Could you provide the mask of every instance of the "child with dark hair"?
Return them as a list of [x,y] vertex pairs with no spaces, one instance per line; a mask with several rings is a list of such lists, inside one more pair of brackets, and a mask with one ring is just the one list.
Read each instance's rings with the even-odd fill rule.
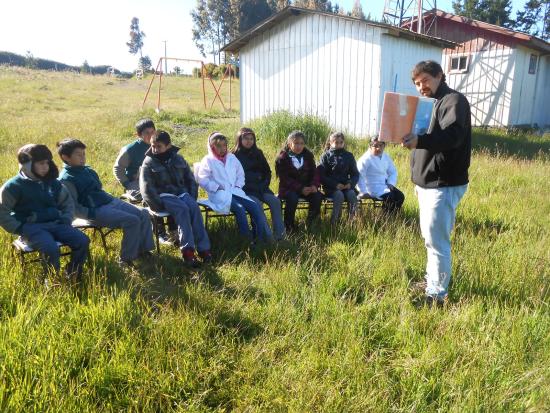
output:
[[156,132],[154,121],[148,118],[145,118],[138,121],[135,126],[137,139],[121,149],[113,167],[113,171],[116,178],[124,188],[128,196],[132,199],[137,201],[141,201],[141,195],[139,187],[139,170],[145,158],[145,153],[150,147],[150,142],[151,138]]
[[208,139],[208,154],[202,160],[198,169],[198,178],[200,186],[208,193],[208,200],[212,209],[220,213],[234,212],[240,234],[254,239],[254,231],[249,228],[246,212],[249,212],[258,240],[269,242],[273,240],[263,209],[242,190],[245,185],[245,174],[241,164],[235,155],[227,151],[228,142],[226,137],[218,132],[213,132]]
[[320,176],[324,191],[326,195],[331,197],[333,201],[333,209],[331,219],[331,224],[336,225],[340,217],[343,202],[346,200],[349,206],[349,218],[354,216],[357,203],[357,197],[355,189],[359,176],[355,159],[352,153],[345,149],[344,133],[340,132],[335,132],[330,135],[325,144],[325,152],[321,155],[319,169]]
[[273,235],[276,240],[280,240],[284,238],[285,230],[282,218],[282,213],[280,201],[269,188],[271,180],[272,173],[268,163],[262,151],[257,147],[255,134],[252,129],[243,127],[238,131],[235,146],[233,152],[242,165],[245,176],[245,183],[243,189],[246,195],[252,199],[263,209],[263,203],[265,203],[270,207],[273,229]]
[[358,171],[360,175],[357,186],[360,192],[359,197],[363,198],[367,197],[383,199],[383,209],[387,212],[394,212],[400,209],[404,201],[405,197],[403,193],[394,186],[397,184],[397,171],[390,156],[384,152],[385,143],[381,141],[376,136],[371,139],[368,150],[361,156],[357,162]]
[[304,198],[308,201],[309,205],[307,224],[311,224],[320,214],[320,208],[322,200],[322,196],[318,189],[320,182],[319,172],[316,167],[313,155],[305,146],[305,135],[300,131],[293,131],[288,136],[284,147],[279,154],[275,162],[276,173],[279,178],[279,197],[285,200],[284,222],[287,231],[293,231],[296,229],[295,220],[295,213],[300,198]]
[[103,190],[101,181],[97,173],[90,167],[86,165],[86,145],[79,140],[68,138],[57,143],[58,153],[64,163],[64,167],[59,178],[70,194],[75,204],[75,217],[86,219],[98,226],[110,228],[122,228],[123,234],[119,262],[120,267],[133,267],[133,261],[140,257],[149,256],[151,251],[154,247],[151,224],[148,212],[144,209],[118,199]]
[[151,148],[146,152],[146,156],[140,171],[140,190],[146,204],[154,211],[166,211],[173,217],[176,224],[179,238],[179,244],[184,262],[194,267],[201,265],[195,254],[196,250],[203,261],[207,263],[212,260],[210,242],[204,226],[202,215],[196,200],[198,195],[198,188],[191,169],[183,157],[178,154],[179,148],[171,143],[170,135],[164,131],[160,131],[151,138]]
[[73,215],[73,204],[69,194],[57,179],[58,175],[58,170],[52,158],[52,153],[45,145],[29,144],[20,148],[17,155],[20,166],[19,173],[4,184],[0,190],[0,225],[8,232],[20,235],[28,244],[32,248],[39,251],[45,255],[49,266],[58,272],[60,268],[60,253],[57,242],[67,245],[71,250],[71,257],[66,269],[67,276],[81,279],[82,267],[88,254],[89,238],[80,231],[71,226]]

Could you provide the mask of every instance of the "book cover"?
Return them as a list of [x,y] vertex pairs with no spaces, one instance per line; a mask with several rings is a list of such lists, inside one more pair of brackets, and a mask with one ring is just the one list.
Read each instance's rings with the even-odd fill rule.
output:
[[380,140],[385,142],[400,143],[403,136],[412,132],[419,135],[427,132],[430,128],[433,121],[433,116],[436,99],[408,95],[391,92],[385,92],[384,98],[379,136]]

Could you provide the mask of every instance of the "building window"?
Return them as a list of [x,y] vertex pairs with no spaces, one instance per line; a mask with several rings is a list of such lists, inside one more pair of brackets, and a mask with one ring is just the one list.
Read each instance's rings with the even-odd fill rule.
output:
[[531,74],[535,74],[536,72],[538,57],[537,55],[533,54],[531,54],[530,57],[528,73]]
[[451,57],[450,61],[450,65],[449,72],[452,73],[463,73],[468,71],[469,61],[469,56],[454,56],[456,57]]

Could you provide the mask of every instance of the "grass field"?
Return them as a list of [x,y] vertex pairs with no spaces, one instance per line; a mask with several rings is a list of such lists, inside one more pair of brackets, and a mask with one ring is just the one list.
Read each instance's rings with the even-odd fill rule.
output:
[[[408,151],[398,147],[388,148],[399,170],[399,184],[406,196],[403,213],[390,223],[372,211],[366,211],[358,222],[343,224],[338,231],[329,231],[327,217],[313,233],[303,233],[283,245],[250,250],[229,220],[215,222],[210,231],[215,256],[214,265],[195,274],[181,267],[176,249],[165,248],[159,259],[141,264],[138,270],[124,272],[115,265],[120,233],[111,234],[107,252],[96,238],[92,244],[92,258],[84,285],[76,290],[64,285],[46,291],[39,279],[39,268],[28,266],[23,272],[10,252],[11,235],[1,232],[0,271],[0,411],[44,412],[119,411],[434,412],[550,412],[550,184],[550,136],[475,131],[470,187],[460,206],[453,240],[454,274],[449,305],[443,309],[416,308],[408,285],[422,279],[426,253],[418,229],[418,210],[408,169]],[[88,163],[98,171],[108,192],[121,194],[110,169],[120,147],[133,139],[133,125],[141,116],[153,116],[159,128],[167,128],[189,162],[197,162],[206,152],[206,136],[215,129],[232,136],[240,125],[237,111],[203,110],[199,80],[169,78],[164,85],[162,107],[167,110],[155,115],[153,99],[142,113],[141,104],[148,82],[0,67],[0,177],[3,182],[17,172],[16,149],[27,142],[46,143],[53,151],[56,140],[74,136],[88,144]],[[272,161],[284,136],[261,136],[258,142]],[[290,123],[273,127],[267,121],[254,123],[254,128],[269,131],[292,128]],[[347,143],[357,157],[366,149],[366,142],[352,139]],[[234,108],[238,108],[238,85],[234,85]]]

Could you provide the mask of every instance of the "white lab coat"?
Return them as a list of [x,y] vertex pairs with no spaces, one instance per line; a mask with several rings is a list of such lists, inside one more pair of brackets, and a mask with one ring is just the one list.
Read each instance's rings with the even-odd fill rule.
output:
[[368,194],[373,197],[377,198],[390,191],[388,184],[396,187],[397,181],[397,171],[389,155],[383,152],[381,157],[373,155],[369,149],[357,160],[357,166],[359,173],[359,178],[357,188],[361,194]]
[[208,205],[215,211],[219,213],[229,213],[233,194],[252,201],[245,193],[242,189],[245,183],[245,178],[244,171],[241,164],[234,154],[228,153],[225,164],[220,160],[216,158],[209,147],[209,154],[202,159],[197,169],[197,178],[198,184],[208,193]]

